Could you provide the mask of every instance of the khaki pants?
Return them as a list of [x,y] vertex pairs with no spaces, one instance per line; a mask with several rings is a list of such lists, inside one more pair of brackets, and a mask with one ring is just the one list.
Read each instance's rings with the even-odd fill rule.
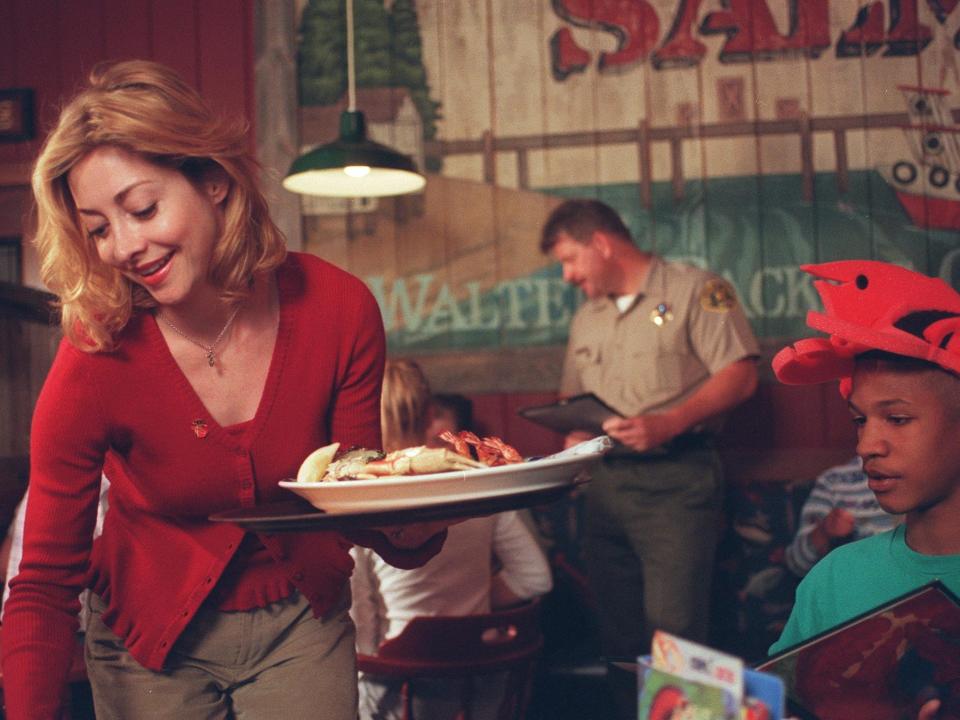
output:
[[90,620],[86,635],[86,661],[98,720],[174,719],[179,720],[250,720],[297,719],[356,720],[357,698],[354,627],[349,615],[349,592],[339,606],[322,619],[315,619],[307,602],[297,593],[282,601],[251,611],[225,612],[202,608],[170,652],[164,671],[154,672],[139,665],[100,619],[104,605],[98,596],[90,595]]

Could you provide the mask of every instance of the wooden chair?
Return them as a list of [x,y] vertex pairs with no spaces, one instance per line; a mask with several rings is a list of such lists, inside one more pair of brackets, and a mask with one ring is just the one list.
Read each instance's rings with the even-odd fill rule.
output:
[[543,643],[539,620],[539,601],[534,600],[514,608],[483,615],[455,617],[447,616],[414,617],[397,637],[383,642],[376,656],[358,655],[358,669],[366,673],[402,680],[402,692],[405,720],[415,720],[413,713],[416,680],[430,678],[461,679],[460,717],[469,720],[472,697],[471,677],[506,671],[506,681],[497,716],[498,720],[521,719],[529,700],[535,665]]

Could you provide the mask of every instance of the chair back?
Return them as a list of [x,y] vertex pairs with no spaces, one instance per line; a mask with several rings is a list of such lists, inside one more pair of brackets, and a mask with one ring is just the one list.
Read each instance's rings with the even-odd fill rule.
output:
[[506,671],[508,676],[498,718],[520,718],[526,709],[536,661],[543,644],[539,615],[539,601],[533,600],[516,607],[483,615],[463,616],[425,616],[412,619],[398,636],[383,643],[375,656],[358,655],[358,669],[367,673],[403,679],[408,719],[412,720],[411,681],[420,678],[464,678]]

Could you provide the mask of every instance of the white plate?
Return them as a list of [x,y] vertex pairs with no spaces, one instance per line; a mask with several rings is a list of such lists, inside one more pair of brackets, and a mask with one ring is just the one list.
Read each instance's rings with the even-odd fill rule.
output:
[[521,463],[487,468],[420,475],[396,476],[377,479],[318,483],[302,483],[281,480],[280,485],[303,497],[315,507],[330,513],[380,512],[495,497],[573,484],[581,470],[593,463],[613,445],[608,436],[600,436],[548,457]]

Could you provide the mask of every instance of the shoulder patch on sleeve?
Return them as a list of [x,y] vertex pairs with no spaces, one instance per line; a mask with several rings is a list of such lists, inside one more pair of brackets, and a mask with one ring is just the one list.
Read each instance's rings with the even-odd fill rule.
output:
[[725,313],[737,306],[736,292],[731,284],[724,279],[714,278],[706,282],[700,292],[699,300],[702,308],[708,311]]

